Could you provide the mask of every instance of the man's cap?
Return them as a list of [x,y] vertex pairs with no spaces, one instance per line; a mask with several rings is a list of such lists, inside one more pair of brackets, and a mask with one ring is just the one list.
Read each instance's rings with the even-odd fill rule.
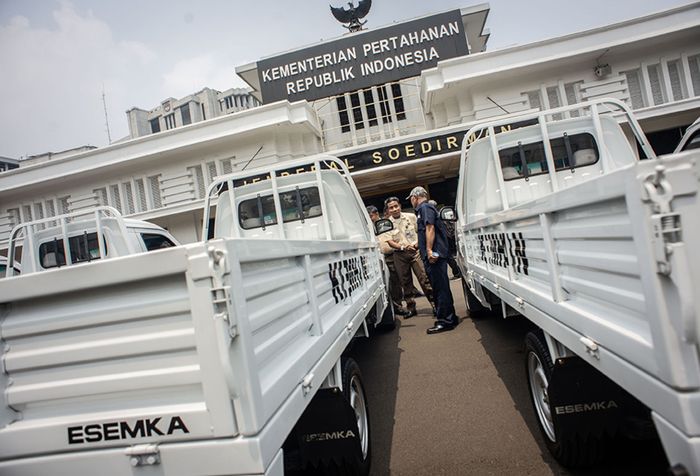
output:
[[409,199],[414,196],[419,197],[428,197],[428,193],[425,188],[421,187],[422,186],[417,186],[412,189],[410,193],[405,199]]

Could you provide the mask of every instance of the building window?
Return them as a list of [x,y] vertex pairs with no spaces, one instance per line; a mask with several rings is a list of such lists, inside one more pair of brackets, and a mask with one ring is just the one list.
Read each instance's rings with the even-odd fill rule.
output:
[[359,95],[356,91],[350,94],[351,105],[352,107],[352,112],[355,129],[363,129],[364,127],[363,116],[360,101]]
[[392,118],[389,105],[388,98],[386,91],[383,86],[377,88],[380,110],[383,123],[391,122]]
[[231,174],[233,170],[232,167],[232,159],[222,159],[220,162],[221,169],[223,174]]
[[69,196],[66,196],[58,198],[58,202],[60,205],[61,214],[66,214],[70,212],[69,200]]
[[127,214],[134,214],[136,211],[135,206],[135,202],[133,192],[133,188],[131,182],[124,182],[122,185],[122,189],[125,200],[125,210]]
[[184,106],[180,107],[180,110],[182,122],[183,125],[187,125],[192,123],[190,111],[190,104],[186,103]]
[[233,95],[231,95],[224,98],[224,100],[226,109],[229,109],[234,107],[235,105],[235,99]]
[[346,101],[344,96],[339,96],[336,98],[337,108],[338,106],[339,115],[341,126],[341,130],[343,133],[350,132],[349,120]]
[[363,91],[365,106],[366,104],[366,109],[368,121],[370,127],[378,125],[376,110],[374,102],[373,94],[371,88]]
[[[364,129],[367,124],[370,128],[379,124],[378,110],[381,115],[382,124],[406,119],[406,111],[400,84],[393,83],[353,92],[348,94],[350,101],[349,109],[345,95],[336,97],[336,101],[342,133],[350,132],[350,112],[352,115],[352,122],[356,130]],[[390,108],[392,103],[394,107]]]
[[150,122],[151,132],[153,133],[157,133],[161,131],[160,127],[159,118],[156,118],[149,121]]
[[392,83],[391,86],[392,93],[395,111],[397,120],[402,120],[406,119],[405,108],[401,88],[399,83]]
[[121,198],[119,189],[119,185],[111,185],[109,189],[111,205],[121,213],[122,213]]
[[641,79],[641,69],[633,69],[635,70],[624,71],[621,73],[625,76],[631,104],[633,109],[637,109],[645,107],[645,104]]
[[148,177],[149,187],[151,193],[151,197],[153,208],[157,209],[162,207],[162,200],[160,186],[160,175]]
[[[549,108],[557,108],[561,106],[561,101],[558,86],[551,86],[546,88],[547,100],[548,100]],[[562,120],[562,113],[551,115],[554,120]]]
[[146,211],[148,208],[145,188],[143,178],[134,180],[136,191],[137,202],[139,206],[139,211]]
[[647,71],[649,76],[649,80],[652,94],[652,98],[654,105],[660,105],[666,102],[664,87],[664,82],[661,76],[660,64],[655,64],[647,66]]
[[176,127],[175,115],[176,114],[172,113],[165,116],[164,117],[165,124],[167,131]]
[[205,108],[204,104],[201,104],[201,108],[202,120],[206,120],[206,115]]
[[[568,105],[573,105],[581,102],[582,98],[581,93],[581,86],[583,83],[583,81],[576,81],[578,82],[566,83],[564,86],[566,97],[566,101]],[[569,111],[570,117],[577,117],[580,115],[580,111],[576,110]]]
[[685,88],[682,79],[682,72],[681,65],[679,60],[674,60],[667,63],[669,75],[671,90],[673,97],[673,101],[678,101],[684,99],[686,96]]
[[535,91],[530,91],[523,93],[527,96],[530,108],[535,109],[542,109],[542,103],[539,90],[533,90]]
[[694,95],[696,96],[700,96],[700,55],[696,55],[688,58],[689,71]]

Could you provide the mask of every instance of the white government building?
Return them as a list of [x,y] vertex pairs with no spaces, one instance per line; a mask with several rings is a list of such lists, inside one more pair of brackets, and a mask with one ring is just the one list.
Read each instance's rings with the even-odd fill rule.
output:
[[243,169],[250,170],[326,151],[345,160],[366,203],[378,205],[390,194],[405,196],[414,185],[424,185],[439,203],[454,203],[460,144],[466,130],[477,121],[536,108],[548,108],[605,96],[621,99],[632,107],[658,153],[671,152],[681,133],[700,113],[700,2],[650,15],[542,41],[488,52],[485,25],[490,6],[482,4],[355,33],[271,57],[235,69],[253,89],[252,96],[245,89],[220,92],[206,89],[178,101],[170,97],[150,112],[136,108],[127,112],[132,139],[66,156],[58,156],[0,173],[0,253],[5,253],[10,230],[20,222],[101,205],[111,205],[130,217],[148,220],[167,228],[183,243],[200,239],[203,201],[206,187],[216,176]]

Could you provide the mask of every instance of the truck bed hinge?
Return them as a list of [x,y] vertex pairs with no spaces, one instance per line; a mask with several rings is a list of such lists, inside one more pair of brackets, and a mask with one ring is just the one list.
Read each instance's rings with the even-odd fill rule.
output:
[[215,319],[222,319],[228,323],[230,337],[233,338],[237,336],[237,325],[231,311],[231,287],[226,285],[224,277],[230,273],[228,254],[226,250],[217,248],[210,246],[208,252],[210,259],[210,267],[212,280],[211,295]]
[[651,201],[653,213],[650,218],[651,220],[652,234],[654,238],[653,249],[658,273],[668,275],[672,272],[670,258],[674,249],[674,244],[682,241],[682,230],[680,214],[672,212],[671,204],[674,194],[670,182],[666,179],[665,168],[662,164],[655,167],[655,173],[645,177],[643,181],[643,201]]
[[135,445],[125,449],[125,454],[130,457],[130,463],[132,467],[152,465],[157,465],[161,462],[159,450],[157,444],[143,444],[139,445]]

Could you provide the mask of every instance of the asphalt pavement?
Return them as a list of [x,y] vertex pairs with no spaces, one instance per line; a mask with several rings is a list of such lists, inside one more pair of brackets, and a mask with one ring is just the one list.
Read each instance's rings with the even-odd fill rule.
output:
[[646,475],[663,475],[668,464],[658,441],[617,443],[606,461],[594,468],[583,470],[565,470],[550,456],[540,434],[530,402],[525,372],[524,336],[531,327],[526,319],[491,316],[475,319],[468,318],[459,280],[453,280],[452,287],[456,310],[461,319],[460,325],[452,331],[428,336],[425,331],[434,321],[425,297],[418,300],[418,316],[398,322],[395,331],[376,334],[355,344],[352,351],[362,370],[370,409],[373,475],[568,475],[577,476],[625,474]]

